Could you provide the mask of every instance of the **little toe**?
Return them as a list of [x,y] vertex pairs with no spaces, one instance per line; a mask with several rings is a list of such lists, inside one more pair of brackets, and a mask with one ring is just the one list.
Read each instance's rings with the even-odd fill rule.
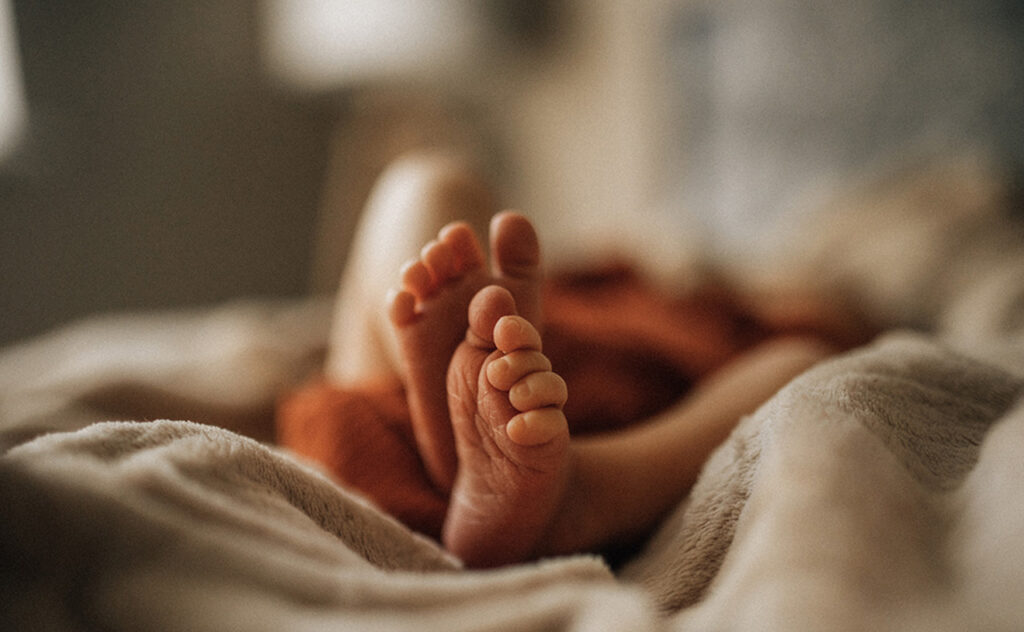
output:
[[441,285],[448,281],[456,276],[455,254],[447,243],[440,241],[431,241],[421,250],[421,259],[429,272],[435,285]]
[[490,230],[490,242],[496,275],[504,277],[521,278],[536,278],[540,262],[540,248],[537,234],[531,222],[523,215],[509,210],[496,215],[491,221]]
[[542,408],[517,414],[509,422],[506,427],[506,434],[514,443],[524,446],[534,446],[550,442],[559,436],[568,434],[568,425],[564,413],[559,408]]
[[530,350],[521,350],[504,355],[489,362],[486,368],[486,375],[489,383],[495,388],[502,391],[509,391],[513,385],[531,373],[549,371],[553,368],[549,359],[542,352]]
[[469,271],[480,267],[484,264],[485,258],[482,248],[472,228],[467,223],[459,221],[447,225],[439,232],[439,240],[448,245],[454,256],[455,275],[462,275]]
[[393,289],[389,291],[387,299],[387,310],[389,318],[392,324],[397,327],[402,327],[414,321],[416,316],[415,306],[416,304],[416,297],[411,293],[404,290],[395,290]]
[[476,293],[470,303],[468,310],[469,325],[465,339],[472,345],[482,349],[495,349],[494,334],[497,323],[504,317],[516,313],[515,301],[508,289],[498,286],[493,285],[485,287]]
[[523,412],[548,407],[562,408],[567,400],[567,388],[563,379],[557,374],[550,371],[529,374],[512,386],[509,392],[509,401],[516,410]]
[[542,347],[541,336],[535,327],[526,319],[517,315],[509,315],[501,317],[494,325],[493,338],[496,348],[506,353],[521,350],[531,350],[540,351]]
[[408,261],[401,269],[400,274],[402,289],[410,293],[416,298],[421,300],[430,296],[434,289],[434,284],[431,274],[424,263],[419,259]]

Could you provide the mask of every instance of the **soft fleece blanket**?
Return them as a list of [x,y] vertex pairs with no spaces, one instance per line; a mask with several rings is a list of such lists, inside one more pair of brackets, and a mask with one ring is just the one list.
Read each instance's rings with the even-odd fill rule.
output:
[[[746,420],[711,458],[696,487],[635,557],[614,572],[596,557],[576,556],[486,572],[467,572],[432,542],[414,534],[308,464],[251,437],[264,438],[276,395],[316,368],[327,316],[324,304],[235,304],[213,311],[104,319],[75,326],[0,353],[0,628],[28,630],[391,630],[1022,629],[1024,623],[1024,356],[1024,249],[1018,228],[1003,216],[999,180],[971,165],[953,165],[874,184],[838,206],[802,240],[796,256],[771,267],[785,272],[772,278],[742,270],[751,285],[767,291],[781,283],[831,283],[844,286],[887,323],[916,326],[919,332],[897,331],[802,374]],[[147,421],[160,415],[190,421]]]

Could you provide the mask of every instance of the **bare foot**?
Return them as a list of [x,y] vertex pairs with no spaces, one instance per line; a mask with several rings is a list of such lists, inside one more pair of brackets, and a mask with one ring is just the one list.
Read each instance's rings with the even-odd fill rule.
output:
[[538,554],[545,535],[555,520],[567,488],[570,462],[568,426],[562,408],[566,400],[566,386],[541,351],[541,335],[527,320],[517,315],[514,297],[504,288],[489,286],[475,295],[468,309],[469,327],[451,362],[448,374],[448,395],[459,463],[459,467],[443,531],[443,540],[447,548],[470,566],[483,567],[524,561]]
[[435,237],[441,227],[456,220],[465,221],[476,229],[482,229],[497,211],[496,202],[487,184],[476,175],[468,163],[446,152],[426,151],[408,154],[396,160],[380,175],[357,225],[342,276],[335,307],[324,371],[329,382],[342,387],[397,381],[400,370],[398,345],[393,331],[381,318],[387,292],[392,287],[393,275],[405,261],[417,255],[423,245]]
[[486,285],[498,284],[507,289],[523,307],[521,314],[535,324],[540,321],[539,244],[534,228],[524,216],[509,211],[493,217],[490,229],[492,269],[487,270],[481,246],[471,228],[459,221],[443,228],[435,240],[423,247],[420,258],[407,264],[401,272],[401,290],[393,292],[389,298],[388,313],[397,337],[415,439],[425,466],[434,484],[445,495],[451,490],[456,474],[456,454],[446,394],[445,376],[453,354],[465,335],[468,325],[467,309],[473,296]]

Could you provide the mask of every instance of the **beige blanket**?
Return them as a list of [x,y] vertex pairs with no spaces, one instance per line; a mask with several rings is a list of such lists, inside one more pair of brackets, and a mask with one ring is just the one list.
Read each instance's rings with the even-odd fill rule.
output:
[[[756,629],[943,630],[1024,628],[1024,375],[1024,244],[998,212],[998,198],[985,173],[960,165],[952,176],[941,172],[871,187],[876,197],[855,197],[857,214],[837,208],[826,228],[817,227],[786,271],[803,284],[802,270],[857,292],[865,305],[895,324],[916,325],[928,333],[892,332],[865,348],[820,365],[793,381],[740,426],[710,460],[697,486],[636,557],[613,574],[598,557],[578,556],[487,572],[466,572],[449,556],[293,457],[243,435],[265,436],[275,396],[318,364],[327,319],[324,304],[234,304],[212,311],[100,319],[75,326],[0,353],[0,630],[661,630]],[[963,200],[934,194],[938,181],[963,194]],[[193,421],[146,421],[155,415]]]

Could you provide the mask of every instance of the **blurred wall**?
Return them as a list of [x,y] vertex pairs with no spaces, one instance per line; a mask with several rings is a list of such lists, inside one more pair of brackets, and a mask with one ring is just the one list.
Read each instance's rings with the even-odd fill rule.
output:
[[736,257],[751,257],[751,245],[761,250],[786,247],[789,225],[821,210],[821,202],[867,170],[898,168],[901,163],[980,152],[1017,177],[1024,172],[1024,5],[1020,0],[848,0],[836,4],[813,0],[687,0],[671,15],[672,34],[669,48],[676,107],[683,117],[676,129],[679,154],[677,189],[678,206],[694,212],[715,248]]
[[0,344],[28,336],[73,318],[91,313],[210,303],[241,296],[293,296],[306,292],[314,223],[326,159],[328,137],[340,110],[334,98],[298,96],[271,86],[260,67],[258,5],[247,0],[107,2],[103,1],[15,0],[14,9],[31,124],[24,142],[0,167]]

